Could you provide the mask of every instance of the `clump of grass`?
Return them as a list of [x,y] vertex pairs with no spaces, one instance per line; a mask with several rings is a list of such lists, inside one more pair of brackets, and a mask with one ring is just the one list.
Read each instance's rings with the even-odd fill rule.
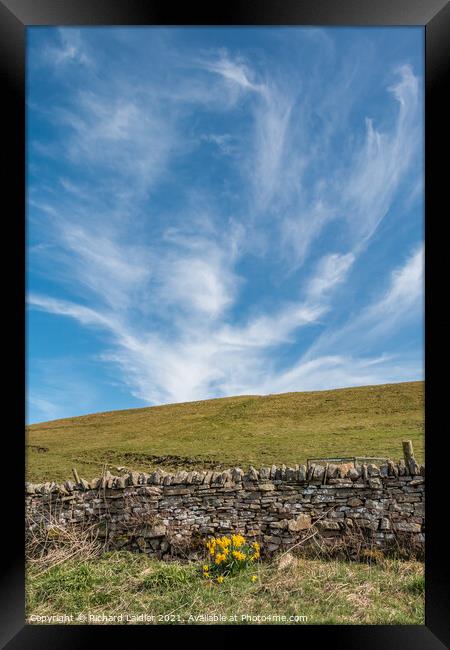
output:
[[417,595],[424,596],[425,592],[425,575],[416,575],[418,576],[413,576],[410,580],[406,585],[406,589],[412,594]]
[[29,591],[29,607],[32,609],[44,602],[58,611],[72,610],[80,611],[87,607],[107,606],[111,602],[111,597],[108,593],[107,587],[100,582],[94,564],[89,562],[73,563],[66,565],[55,566],[37,576],[35,588]]
[[191,585],[195,574],[195,569],[194,565],[184,565],[177,563],[170,563],[164,564],[160,563],[148,568],[143,572],[144,577],[142,583],[142,588],[146,590],[174,589],[188,585]]

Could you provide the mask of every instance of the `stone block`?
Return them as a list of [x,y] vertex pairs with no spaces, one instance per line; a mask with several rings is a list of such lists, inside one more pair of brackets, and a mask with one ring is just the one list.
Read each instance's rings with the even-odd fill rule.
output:
[[288,529],[292,532],[298,532],[304,529],[311,527],[311,516],[304,513],[302,513],[295,518],[288,521],[287,524]]
[[360,498],[356,497],[352,497],[348,499],[347,500],[347,505],[351,507],[358,507],[363,505],[363,502]]
[[398,521],[393,524],[394,530],[401,532],[421,533],[421,525],[420,523],[404,521]]
[[379,526],[380,530],[385,531],[390,530],[391,528],[391,524],[389,518],[384,517],[380,519]]
[[315,524],[319,529],[324,530],[340,530],[340,526],[339,522],[325,519],[315,522]]

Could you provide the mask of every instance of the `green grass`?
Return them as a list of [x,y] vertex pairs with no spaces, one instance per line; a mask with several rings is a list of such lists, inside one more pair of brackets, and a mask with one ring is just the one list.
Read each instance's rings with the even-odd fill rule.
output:
[[401,441],[406,438],[412,439],[417,459],[423,462],[424,444],[424,385],[422,381],[334,390],[263,396],[244,396],[95,414],[36,424],[27,428],[27,474],[30,481],[61,480],[71,477],[71,467],[76,466],[80,475],[89,479],[99,474],[104,464],[113,472],[117,466],[146,471],[158,465],[168,469],[179,467],[192,468],[240,466],[303,463],[310,457],[361,455],[388,456],[396,460],[402,456]]
[[[423,566],[420,562],[385,559],[379,564],[348,563],[343,561],[296,558],[284,570],[274,562],[264,562],[218,584],[207,582],[200,574],[198,564],[159,561],[142,554],[114,551],[90,561],[70,561],[39,574],[35,568],[29,568],[27,579],[27,615],[73,615],[75,624],[78,615],[116,616],[122,614],[131,617],[145,614],[155,617],[154,623],[193,623],[198,615],[225,615],[225,623],[242,623],[241,615],[259,616],[278,615],[308,617],[301,622],[309,624],[424,624],[424,587]],[[251,582],[251,575],[257,575],[257,582]]]

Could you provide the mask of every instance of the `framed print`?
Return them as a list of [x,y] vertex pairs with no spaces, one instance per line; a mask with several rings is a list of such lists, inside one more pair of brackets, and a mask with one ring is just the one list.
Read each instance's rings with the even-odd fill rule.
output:
[[175,11],[156,2],[102,3],[4,0],[0,3],[2,64],[6,112],[6,186],[11,206],[5,216],[20,254],[8,258],[6,322],[24,353],[11,374],[18,424],[8,441],[4,504],[8,561],[2,577],[2,644],[8,648],[88,645],[112,628],[119,635],[216,631],[232,636],[237,629],[289,631],[304,639],[355,647],[443,648],[450,642],[445,550],[446,465],[443,452],[444,342],[443,296],[433,286],[445,273],[442,198],[446,166],[439,163],[446,144],[441,132],[449,111],[444,78],[448,61],[450,10],[446,2],[292,2]]

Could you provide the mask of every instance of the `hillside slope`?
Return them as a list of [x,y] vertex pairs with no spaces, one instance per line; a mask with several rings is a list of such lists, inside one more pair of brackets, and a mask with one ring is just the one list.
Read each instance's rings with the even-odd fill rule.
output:
[[424,441],[424,382],[406,382],[402,383],[323,391],[290,393],[265,396],[243,396],[94,414],[37,424],[27,427],[27,474],[30,481],[63,480],[71,477],[71,467],[76,466],[80,474],[89,479],[99,474],[105,464],[112,472],[118,466],[148,471],[158,465],[166,469],[239,465],[243,467],[253,464],[258,466],[284,462],[288,464],[301,463],[312,457],[357,455],[401,457],[401,441],[406,437],[412,440],[418,460],[423,461]]

